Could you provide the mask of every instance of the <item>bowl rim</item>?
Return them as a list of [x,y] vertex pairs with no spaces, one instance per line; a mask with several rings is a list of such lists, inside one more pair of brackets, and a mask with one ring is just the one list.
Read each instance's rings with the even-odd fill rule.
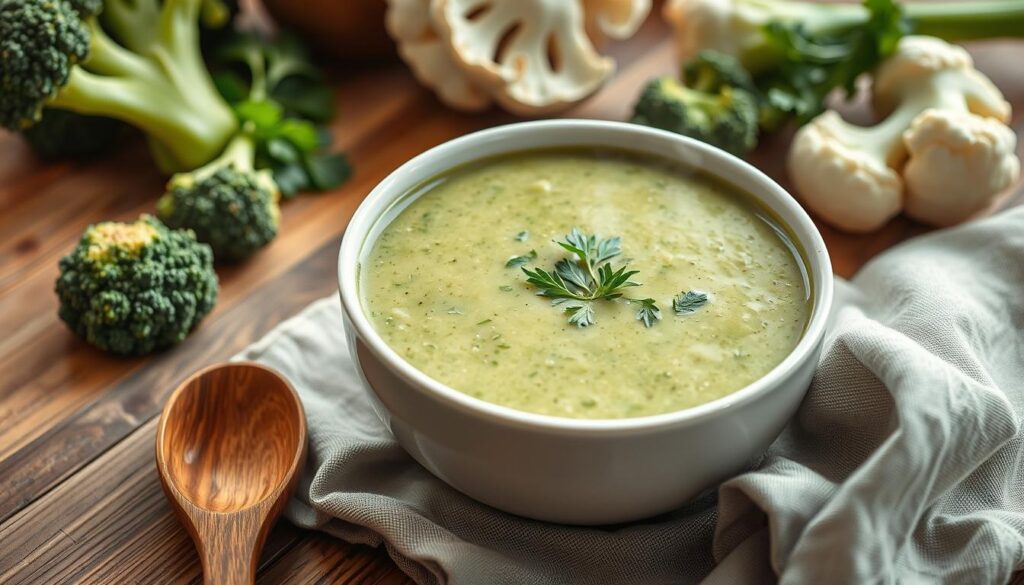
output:
[[[502,425],[578,436],[645,433],[668,427],[688,426],[718,416],[755,400],[770,392],[811,359],[816,359],[833,303],[833,283],[831,262],[821,234],[807,213],[789,193],[764,173],[742,159],[699,141],[670,132],[629,123],[579,119],[555,119],[512,123],[476,131],[439,144],[409,160],[387,175],[362,201],[344,232],[338,258],[338,278],[342,308],[356,335],[383,365],[413,387],[459,410]],[[812,312],[803,336],[790,353],[770,371],[750,384],[715,400],[685,409],[638,417],[611,419],[580,419],[533,413],[485,401],[454,389],[420,371],[387,345],[365,315],[359,292],[360,255],[374,226],[393,204],[408,192],[408,188],[395,192],[402,184],[418,185],[436,175],[416,176],[436,160],[445,158],[454,151],[466,150],[474,144],[502,135],[535,132],[569,133],[582,128],[604,130],[625,135],[652,135],[658,139],[674,141],[686,151],[693,151],[702,157],[712,158],[758,183],[764,189],[748,194],[767,206],[769,196],[783,206],[794,219],[785,222],[806,255],[808,278],[812,285]],[[448,166],[452,168],[492,157],[470,155]],[[531,149],[508,141],[507,153]],[[721,178],[730,185],[737,182],[705,169],[708,174]],[[640,152],[624,141],[619,148]],[[692,164],[671,155],[664,156],[684,164]]]

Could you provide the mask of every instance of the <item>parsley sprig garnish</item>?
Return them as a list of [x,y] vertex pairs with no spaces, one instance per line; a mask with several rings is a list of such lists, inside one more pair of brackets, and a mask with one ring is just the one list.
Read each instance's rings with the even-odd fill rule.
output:
[[627,269],[627,263],[615,268],[609,261],[621,254],[621,239],[617,237],[601,239],[594,235],[587,235],[574,227],[564,240],[556,243],[574,256],[559,260],[552,271],[536,268],[532,270],[521,268],[527,276],[527,282],[537,287],[541,296],[553,298],[552,304],[563,309],[570,323],[582,327],[590,326],[595,322],[594,302],[603,300],[607,301],[623,298],[628,302],[641,305],[636,318],[649,328],[661,318],[661,312],[653,299],[634,299],[624,297],[625,289],[641,285],[630,280],[639,271]]

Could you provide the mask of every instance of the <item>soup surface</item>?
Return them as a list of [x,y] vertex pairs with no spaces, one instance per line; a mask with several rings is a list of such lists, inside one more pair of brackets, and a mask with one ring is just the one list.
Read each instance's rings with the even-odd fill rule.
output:
[[[530,412],[574,418],[624,418],[668,412],[695,406],[734,392],[761,377],[788,355],[800,338],[810,309],[802,265],[786,235],[755,205],[726,187],[668,164],[607,151],[559,150],[533,152],[479,162],[432,181],[382,221],[389,221],[363,264],[361,278],[364,306],[386,343],[421,371],[452,388],[487,401]],[[629,279],[642,286],[623,288],[624,298],[592,301],[593,323],[585,328],[571,323],[565,305],[556,306],[528,281],[523,269],[552,271],[563,257],[584,268],[579,259],[558,245],[574,227],[600,238],[621,237],[621,253],[605,264],[639,271]],[[647,328],[637,315],[642,306],[625,298],[655,300],[662,316]],[[699,306],[676,314],[672,300],[688,290]],[[516,256],[526,256],[523,266],[506,266]],[[700,306],[698,293],[708,296]]]

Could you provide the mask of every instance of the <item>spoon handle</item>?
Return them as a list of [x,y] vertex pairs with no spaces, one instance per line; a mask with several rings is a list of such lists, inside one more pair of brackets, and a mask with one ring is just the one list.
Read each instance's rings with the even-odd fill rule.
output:
[[238,513],[222,514],[208,514],[197,528],[199,535],[197,546],[202,565],[205,585],[250,585],[254,583],[259,551],[267,531],[260,524],[259,514],[254,514],[255,508]]

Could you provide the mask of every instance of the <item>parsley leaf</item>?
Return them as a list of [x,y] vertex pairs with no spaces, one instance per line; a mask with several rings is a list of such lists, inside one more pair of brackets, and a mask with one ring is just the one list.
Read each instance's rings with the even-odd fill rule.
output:
[[592,302],[569,299],[557,299],[553,304],[560,306],[564,309],[565,313],[569,315],[568,323],[576,325],[581,328],[591,326],[594,322],[594,315]]
[[522,266],[537,258],[538,254],[535,250],[531,250],[527,255],[515,256],[509,259],[505,264],[505,268],[514,268]]
[[524,230],[518,233],[514,236],[514,239],[519,242],[525,242],[529,237],[529,232]]
[[682,292],[673,299],[673,310],[678,315],[691,314],[708,302],[708,294],[690,290]]
[[656,322],[662,318],[660,309],[658,308],[654,299],[648,298],[644,299],[630,301],[640,304],[641,307],[636,316],[637,320],[642,321],[645,327],[650,328]]

